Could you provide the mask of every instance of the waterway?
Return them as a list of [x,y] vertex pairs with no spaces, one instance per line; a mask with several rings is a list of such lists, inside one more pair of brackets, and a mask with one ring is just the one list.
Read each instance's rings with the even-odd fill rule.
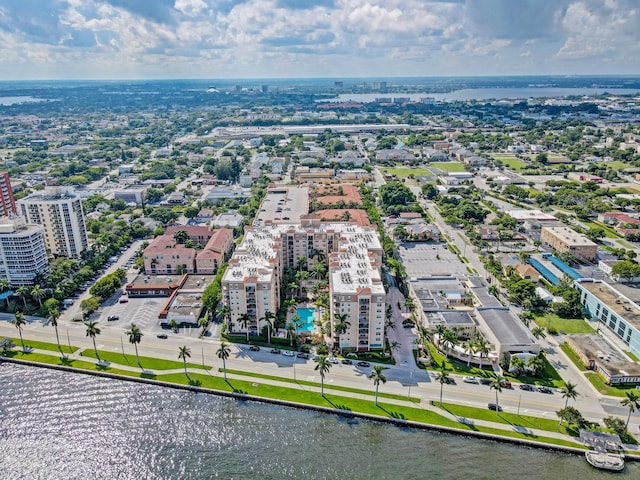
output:
[[373,102],[378,98],[408,98],[412,101],[418,101],[422,98],[429,97],[441,102],[498,99],[519,99],[596,95],[606,93],[617,95],[628,95],[640,93],[638,89],[608,88],[567,88],[545,87],[525,87],[521,88],[489,88],[461,89],[446,93],[426,93],[414,94],[390,93],[340,94],[336,98],[317,100],[321,102]]
[[8,106],[16,104],[41,102],[46,100],[29,96],[0,96],[0,106]]
[[[590,467],[582,457],[451,435],[403,428],[361,420],[347,420],[337,416],[121,381],[0,363],[0,476],[3,480],[26,479],[212,479],[403,479],[474,479],[509,480],[525,476],[529,479],[598,479],[609,476]],[[628,464],[622,478],[640,478],[640,465]]]

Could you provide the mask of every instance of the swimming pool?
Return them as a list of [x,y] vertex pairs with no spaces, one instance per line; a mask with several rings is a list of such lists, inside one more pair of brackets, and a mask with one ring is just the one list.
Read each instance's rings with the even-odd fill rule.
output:
[[297,308],[296,311],[301,320],[302,326],[298,327],[298,331],[305,331],[310,332],[314,330],[315,328],[314,322],[315,318],[315,308]]

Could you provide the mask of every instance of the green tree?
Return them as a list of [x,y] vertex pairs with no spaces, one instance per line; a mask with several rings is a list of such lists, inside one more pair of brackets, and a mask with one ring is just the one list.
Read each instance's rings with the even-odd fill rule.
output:
[[443,392],[443,387],[445,383],[449,383],[450,382],[450,378],[449,374],[450,372],[444,365],[444,361],[443,364],[440,368],[439,372],[437,373],[436,378],[439,381],[440,385],[440,404],[442,404]]
[[225,342],[221,342],[220,346],[216,353],[218,357],[222,360],[223,364],[223,371],[225,383],[227,381],[226,368],[226,360],[229,358],[231,351],[229,347]]
[[11,338],[4,337],[6,338],[0,338],[0,348],[2,352],[2,356],[7,356],[11,350],[15,347],[15,344]]
[[[569,399],[574,400],[580,395],[577,390],[577,385],[570,382],[566,382],[564,386],[559,390],[562,396],[565,400],[565,405],[563,410],[567,409]],[[561,416],[560,421],[558,428],[561,426],[563,418]]]
[[100,360],[97,349],[96,342],[96,336],[101,333],[101,329],[97,325],[98,321],[89,321],[85,322],[86,330],[86,335],[92,339],[95,354],[97,359]]
[[464,348],[467,355],[468,356],[467,367],[470,367],[470,365],[472,353],[474,353],[476,348],[476,343],[472,340],[467,340],[464,344]]
[[[10,283],[5,279],[0,279],[0,292],[3,293],[9,289],[10,287]],[[9,299],[8,295],[5,299],[8,308],[9,304]]]
[[249,343],[249,325],[251,321],[251,317],[246,313],[243,313],[238,319],[240,323],[246,330],[246,342]]
[[16,311],[14,317],[12,324],[18,329],[21,343],[23,350],[25,347],[22,334],[22,329],[23,327],[27,322],[23,313],[19,311]]
[[457,336],[454,331],[450,330],[451,329],[446,329],[443,334],[442,341],[446,349],[446,356],[448,357],[450,353],[450,349],[456,346],[459,342]]
[[377,407],[378,397],[378,392],[380,383],[386,383],[387,380],[384,374],[382,373],[384,368],[380,365],[375,365],[369,375],[369,378],[373,380],[375,387],[375,401],[374,403]]
[[315,361],[316,365],[314,370],[318,371],[321,377],[321,396],[324,397],[324,382],[326,374],[328,374],[331,368],[331,364],[328,359],[327,355],[320,355]]
[[621,401],[621,404],[626,407],[628,407],[629,411],[627,419],[625,424],[625,428],[627,430],[630,419],[631,414],[635,411],[640,409],[640,396],[633,391],[625,391],[626,398]]
[[495,390],[496,408],[496,415],[498,415],[500,409],[498,399],[498,393],[502,391],[502,386],[505,380],[503,376],[499,376],[492,378],[490,385],[489,384],[490,389]]
[[186,230],[182,229],[180,229],[174,233],[174,240],[179,244],[183,244],[188,240],[189,236]]
[[537,326],[532,329],[532,332],[535,338],[545,338],[546,336],[544,327],[538,326]]
[[60,351],[62,353],[59,337],[58,326],[58,320],[60,316],[58,309],[53,309],[49,311],[46,325],[50,325],[54,327],[55,331],[57,344]]
[[524,369],[524,362],[521,358],[516,356],[512,356],[510,362],[509,366],[509,370],[512,372],[515,377],[519,377],[523,373]]
[[184,369],[186,377],[189,378],[189,376],[187,370],[187,358],[191,358],[191,352],[189,347],[185,345],[186,346],[183,346],[179,347],[179,353],[178,358],[183,360]]
[[45,290],[38,284],[37,284],[32,287],[31,294],[32,298],[38,302],[40,307],[42,307],[42,301],[46,296],[47,295]]
[[23,302],[24,307],[28,306],[27,305],[27,298],[30,294],[30,289],[26,286],[19,286],[16,292],[15,295],[21,298]]
[[483,367],[483,357],[488,357],[490,351],[489,346],[486,340],[482,336],[478,335],[476,338],[476,350],[479,354],[480,361],[479,368],[482,369]]
[[341,355],[342,353],[342,344],[340,340],[340,336],[346,333],[351,324],[348,320],[348,315],[346,314],[336,313],[334,316],[334,323],[333,330],[334,334],[337,339]]
[[136,362],[140,365],[138,353],[138,348],[137,346],[141,341],[143,334],[139,328],[135,323],[131,323],[129,330],[125,331],[125,334],[128,335],[129,342],[134,345],[136,357]]
[[555,412],[559,419],[558,431],[563,421],[567,421],[567,425],[577,425],[581,426],[584,425],[585,421],[582,415],[579,410],[574,407],[566,407],[562,409]]
[[273,327],[273,322],[276,318],[276,315],[271,312],[267,310],[264,315],[260,320],[266,324],[267,332],[267,336],[268,344],[271,344],[271,330]]

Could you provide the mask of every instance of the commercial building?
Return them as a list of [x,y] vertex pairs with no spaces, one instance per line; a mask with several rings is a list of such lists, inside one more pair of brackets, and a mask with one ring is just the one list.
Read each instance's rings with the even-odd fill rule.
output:
[[43,228],[38,225],[28,224],[21,218],[0,217],[0,278],[8,281],[12,286],[33,285],[37,276],[46,276],[48,269],[48,263],[43,234]]
[[17,210],[9,175],[7,172],[2,172],[0,175],[0,215],[5,216],[11,216],[16,214]]
[[579,279],[574,282],[580,293],[581,302],[593,320],[597,319],[601,326],[612,333],[628,346],[629,351],[635,356],[640,357],[640,306],[613,286],[602,281],[591,279]]
[[80,254],[88,248],[88,239],[86,230],[84,214],[80,198],[72,192],[56,188],[51,188],[39,193],[32,194],[18,201],[21,215],[25,217],[26,222],[43,226],[46,249],[51,255],[62,256],[70,258],[79,258]]
[[566,336],[566,341],[569,346],[573,350],[588,369],[596,371],[603,379],[608,384],[612,384],[619,385],[640,383],[640,363],[632,361],[613,348],[601,337],[597,335],[592,334],[590,335],[570,335]]
[[556,226],[552,227],[543,227],[541,231],[541,241],[560,253],[571,253],[576,259],[590,262],[596,259],[597,251],[597,244],[590,240],[585,236],[565,226]]

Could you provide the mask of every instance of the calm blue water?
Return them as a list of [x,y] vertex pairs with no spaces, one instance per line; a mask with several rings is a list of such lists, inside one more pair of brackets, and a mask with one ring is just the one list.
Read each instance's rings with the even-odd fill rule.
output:
[[305,331],[309,332],[314,330],[315,328],[314,322],[315,318],[315,308],[297,308],[297,314],[304,323],[298,330]]

